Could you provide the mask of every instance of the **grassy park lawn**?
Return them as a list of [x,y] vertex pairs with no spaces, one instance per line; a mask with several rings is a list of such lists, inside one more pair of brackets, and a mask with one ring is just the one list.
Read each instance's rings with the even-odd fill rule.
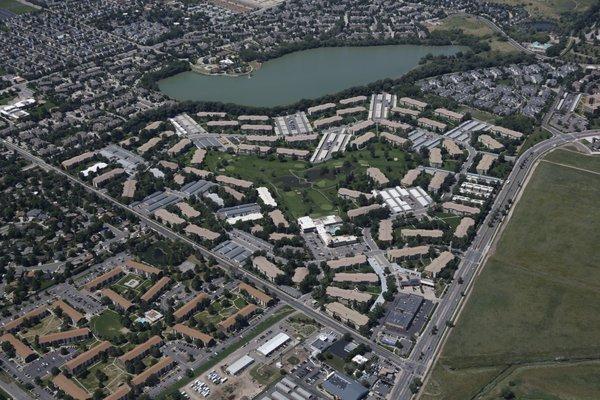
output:
[[280,161],[277,157],[263,158],[255,156],[235,155],[218,152],[209,152],[205,159],[206,168],[213,172],[233,176],[252,181],[257,186],[265,185],[272,191],[274,196],[280,200],[281,208],[296,218],[306,215],[321,216],[329,214],[337,210],[333,200],[337,197],[337,187],[351,170],[355,175],[364,174],[367,168],[371,166],[378,167],[391,179],[400,179],[407,170],[405,157],[406,153],[399,149],[376,143],[373,152],[366,150],[358,152],[346,152],[340,158],[332,159],[316,166],[311,166],[308,162],[288,160]]
[[263,386],[267,386],[281,378],[280,370],[269,365],[263,364],[259,364],[252,368],[249,372],[251,377],[258,383]]
[[[211,324],[215,325],[229,317],[248,304],[245,299],[238,295],[232,294],[233,298],[227,300],[223,295],[217,300],[211,303],[210,307],[216,312],[212,314],[206,309],[196,314],[194,318],[198,321],[202,321],[205,325]],[[224,303],[225,299],[230,303],[226,306]]]
[[112,393],[125,382],[128,375],[125,371],[118,366],[115,359],[110,359],[106,362],[100,362],[90,367],[87,374],[82,378],[77,378],[80,384],[92,394],[99,386],[99,381],[97,377],[97,371],[100,371],[105,374],[107,378],[103,383],[106,389],[107,389]]
[[90,322],[90,326],[93,332],[97,334],[102,337],[110,339],[118,336],[123,333],[123,326],[121,323],[119,314],[111,310],[106,310],[101,314],[93,318]]
[[36,9],[30,6],[21,3],[15,0],[0,0],[0,8],[15,14],[23,14],[35,11]]
[[[597,245],[600,241],[600,159],[557,149],[539,164],[497,246],[477,280],[472,294],[461,316],[449,337],[440,359],[424,392],[423,399],[455,400],[470,398],[484,388],[492,393],[498,390],[509,365],[521,365],[523,382],[529,379],[538,383],[523,384],[523,398],[549,399],[588,398],[564,394],[597,390],[598,383],[587,378],[598,366],[579,366],[571,378],[563,377],[560,391],[552,384],[539,384],[561,374],[555,368],[569,369],[567,361],[579,358],[600,359],[600,344],[597,339],[600,334],[600,261]],[[555,164],[559,163],[588,170],[580,170]],[[536,390],[534,397],[524,397]],[[555,363],[549,367],[539,363]],[[563,359],[565,364],[554,362]]]
[[29,329],[25,332],[21,332],[21,336],[26,339],[33,344],[35,336],[41,336],[57,332],[59,332],[62,324],[62,320],[54,315],[50,314],[44,318],[37,324]]
[[[137,298],[146,292],[152,285],[151,280],[145,278],[134,274],[128,274],[111,286],[111,289],[129,299],[132,300]],[[137,281],[137,286],[133,287],[128,286],[125,284],[131,281]]]
[[489,43],[491,50],[505,53],[510,52],[515,52],[518,50],[507,41],[502,39],[501,35],[491,29],[488,25],[474,17],[461,15],[452,15],[441,21],[441,24],[433,26],[431,29],[432,31],[441,30],[453,30],[458,29],[462,30],[465,34],[475,36],[484,39]]

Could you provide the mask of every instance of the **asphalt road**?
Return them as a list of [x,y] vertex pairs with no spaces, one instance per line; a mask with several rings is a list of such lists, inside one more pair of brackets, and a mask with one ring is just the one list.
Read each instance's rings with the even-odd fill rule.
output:
[[[502,222],[494,223],[492,227],[488,225],[492,218],[493,210],[504,210],[506,205],[516,198],[524,183],[536,163],[549,151],[559,146],[584,137],[600,134],[600,130],[595,130],[556,136],[537,144],[523,153],[517,160],[513,169],[506,180],[493,205],[492,210],[481,225],[471,246],[464,254],[457,272],[464,282],[458,285],[458,279],[451,284],[446,295],[435,311],[427,328],[418,340],[409,359],[416,368],[407,367],[399,375],[390,398],[404,400],[412,398],[412,394],[409,388],[410,382],[416,377],[421,378],[426,375],[431,367],[440,348],[440,344],[447,332],[446,321],[452,321],[462,302],[463,294],[472,286],[475,276],[479,273],[486,255],[497,233],[502,226]],[[434,325],[440,330],[433,335],[431,329]]]

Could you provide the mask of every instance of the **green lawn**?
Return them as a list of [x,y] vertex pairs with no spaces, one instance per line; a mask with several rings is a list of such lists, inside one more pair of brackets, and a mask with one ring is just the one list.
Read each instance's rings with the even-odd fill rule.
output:
[[406,163],[406,152],[383,144],[376,143],[374,153],[366,150],[343,153],[342,157],[314,166],[304,161],[280,160],[274,157],[270,158],[262,158],[257,156],[237,155],[232,155],[219,152],[209,152],[205,159],[206,168],[215,173],[233,176],[252,181],[257,186],[264,185],[271,189],[273,194],[281,203],[280,207],[294,218],[306,215],[321,216],[337,211],[334,201],[337,197],[337,186],[343,182],[348,173],[353,172],[355,176],[364,176],[366,169],[371,166],[378,167],[391,179],[400,179],[408,169]]
[[[538,167],[514,213],[496,249],[477,281],[470,299],[448,340],[439,362],[422,399],[459,400],[470,398],[485,387],[510,365],[532,366],[522,373],[542,381],[560,373],[552,372],[555,367],[536,367],[534,363],[579,359],[600,359],[600,258],[598,247],[600,236],[600,175],[565,167],[543,161]],[[565,393],[594,392],[598,386],[586,378],[589,374],[585,367],[579,367],[581,378],[564,379],[562,391],[556,391],[553,385],[536,385],[541,393],[526,399],[564,399],[595,398],[566,395]],[[600,173],[600,157],[594,158],[563,150],[557,150],[545,159],[550,161],[571,165]],[[492,392],[503,389],[494,383],[487,389]]]
[[91,329],[95,333],[101,337],[109,339],[119,336],[122,332],[123,326],[120,321],[120,315],[112,310],[107,310],[98,316],[93,318],[90,322]]
[[15,0],[0,0],[0,9],[6,10],[15,14],[23,14],[34,11],[37,9],[21,3]]

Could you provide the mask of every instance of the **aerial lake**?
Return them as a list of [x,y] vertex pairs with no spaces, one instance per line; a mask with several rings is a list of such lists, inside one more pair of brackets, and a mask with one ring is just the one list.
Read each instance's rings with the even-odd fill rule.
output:
[[303,99],[310,99],[338,92],[348,88],[367,84],[384,78],[398,78],[417,66],[420,60],[428,54],[437,55],[452,55],[465,49],[459,46],[392,45],[388,46],[320,48],[296,52],[266,62],[250,76],[205,75],[193,72],[186,72],[161,80],[158,84],[161,91],[172,98],[179,100],[210,101],[269,107],[290,104]]

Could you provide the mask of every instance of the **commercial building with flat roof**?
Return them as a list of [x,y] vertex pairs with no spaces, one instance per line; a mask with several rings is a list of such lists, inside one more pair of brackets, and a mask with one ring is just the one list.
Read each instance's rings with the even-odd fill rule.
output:
[[248,355],[245,355],[240,358],[231,364],[227,367],[226,372],[231,375],[236,375],[242,371],[250,365],[255,361],[253,358]]
[[338,372],[331,372],[323,383],[322,385],[323,389],[336,399],[343,400],[360,400],[366,397],[369,391],[362,385],[358,382]]
[[280,332],[275,336],[261,346],[257,348],[257,352],[267,357],[286,343],[292,339],[286,333]]

